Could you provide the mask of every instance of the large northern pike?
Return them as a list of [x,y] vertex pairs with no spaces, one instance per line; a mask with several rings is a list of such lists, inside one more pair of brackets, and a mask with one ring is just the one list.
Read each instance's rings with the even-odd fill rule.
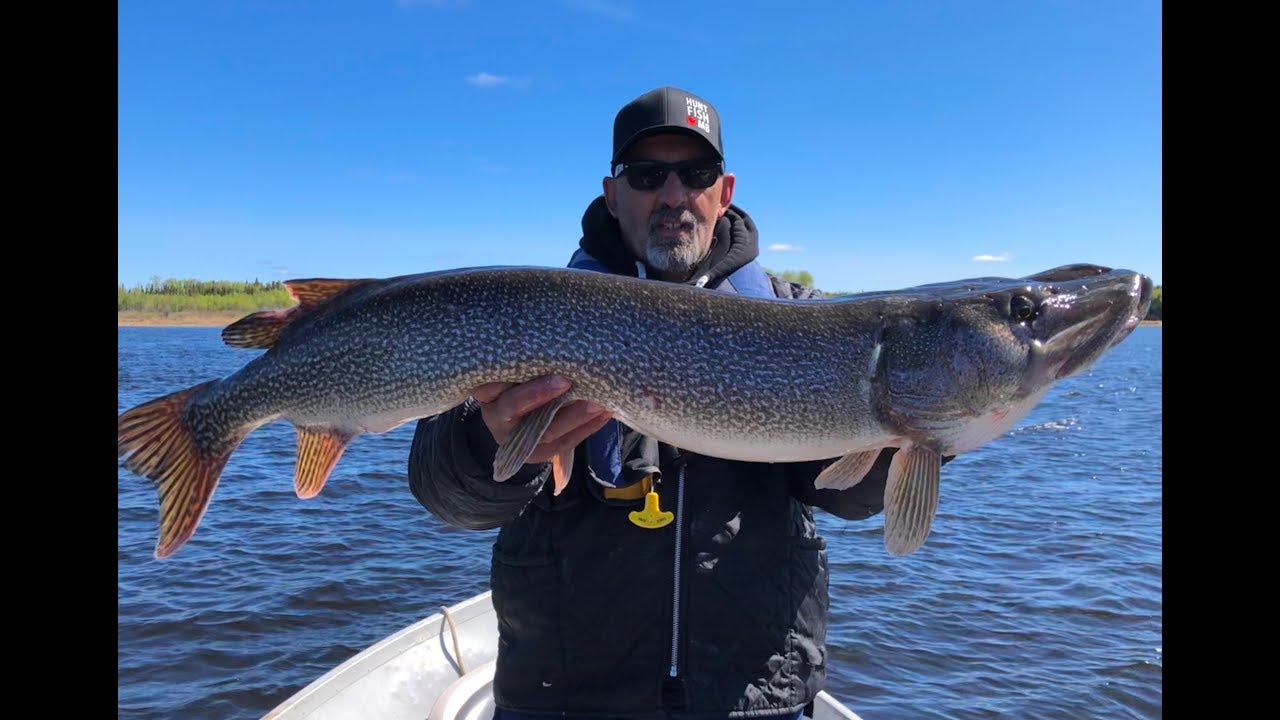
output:
[[[940,457],[970,451],[1011,429],[1056,381],[1084,369],[1136,327],[1150,304],[1152,284],[1143,274],[1072,264],[1020,279],[984,278],[822,300],[762,299],[582,270],[541,268],[477,268],[371,280],[296,280],[285,283],[299,304],[287,310],[253,314],[223,329],[222,338],[231,346],[268,349],[235,373],[144,403],[118,416],[118,452],[125,466],[157,483],[161,523],[155,557],[169,557],[193,535],[231,453],[251,430],[281,417],[295,424],[299,442],[294,484],[300,498],[318,494],[347,445],[361,433],[382,433],[409,421],[443,412],[464,401],[472,387],[491,382],[520,382],[555,373],[573,381],[570,392],[525,419],[496,454],[494,479],[505,480],[519,470],[559,407],[576,399],[594,400],[631,428],[688,451],[734,460],[780,462],[839,458],[817,478],[818,487],[847,488],[859,482],[882,449],[896,447],[885,491],[885,545],[891,554],[911,553],[924,542],[937,506]],[[563,488],[573,463],[572,450],[553,461],[556,492]]]

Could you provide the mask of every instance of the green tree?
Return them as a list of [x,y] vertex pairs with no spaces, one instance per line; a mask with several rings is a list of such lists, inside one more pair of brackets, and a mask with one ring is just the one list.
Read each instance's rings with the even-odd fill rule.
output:
[[223,281],[209,281],[153,277],[148,283],[129,288],[118,282],[118,311],[129,311],[166,313],[184,311],[207,312],[242,312],[246,314],[259,311],[287,308],[295,303],[281,282],[262,283],[256,279],[251,282]]
[[814,282],[813,277],[808,271],[802,270],[793,270],[775,271],[768,268],[764,268],[765,272],[769,274],[790,282],[798,283],[807,287],[814,287]]
[[1162,286],[1157,285],[1154,289],[1151,304],[1146,319],[1151,320],[1162,320]]

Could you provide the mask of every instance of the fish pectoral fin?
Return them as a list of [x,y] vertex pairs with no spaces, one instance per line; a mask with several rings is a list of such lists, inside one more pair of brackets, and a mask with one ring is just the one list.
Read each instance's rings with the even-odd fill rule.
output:
[[537,446],[558,410],[569,401],[567,393],[552,400],[524,416],[507,440],[498,447],[494,462],[494,481],[502,482],[516,474]]
[[359,433],[330,426],[296,426],[298,451],[295,473],[295,487],[298,498],[310,498],[319,494],[348,444]]
[[939,494],[940,454],[933,449],[917,445],[899,450],[894,456],[890,465],[885,493],[885,546],[890,555],[900,556],[910,554],[922,545],[929,534],[938,503]]
[[563,450],[554,457],[553,462],[554,495],[558,496],[568,484],[572,473],[575,454],[575,448],[571,446],[565,450]]
[[870,450],[847,454],[823,470],[816,478],[814,484],[816,489],[825,489],[844,490],[855,486],[862,481],[868,471],[872,468],[882,449],[877,448]]

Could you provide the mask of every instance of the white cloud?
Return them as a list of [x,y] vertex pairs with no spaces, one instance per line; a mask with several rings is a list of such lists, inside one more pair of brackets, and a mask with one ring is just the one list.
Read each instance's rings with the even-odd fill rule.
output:
[[1010,260],[1012,256],[1008,253],[1003,253],[998,255],[986,254],[980,254],[973,257],[972,260],[976,262],[1006,262]]
[[511,78],[505,76],[501,76],[485,72],[482,72],[466,77],[467,82],[478,87],[493,87],[509,83]]
[[632,19],[632,11],[627,7],[608,0],[564,0],[566,5],[575,9],[604,16],[614,20],[626,21]]
[[487,72],[480,72],[466,77],[466,82],[476,87],[489,88],[503,86],[520,89],[528,88],[532,81],[531,76],[515,77],[504,75],[499,75]]
[[784,252],[799,251],[803,250],[803,246],[799,245],[782,243],[776,243],[768,246],[768,250],[779,252]]

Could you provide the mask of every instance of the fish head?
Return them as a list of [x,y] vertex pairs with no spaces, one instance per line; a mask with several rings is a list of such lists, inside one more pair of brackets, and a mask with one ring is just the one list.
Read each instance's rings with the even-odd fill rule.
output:
[[949,453],[968,451],[1006,432],[1033,408],[1055,382],[1083,371],[1133,331],[1147,313],[1152,297],[1152,280],[1139,273],[1090,265],[1067,265],[1020,279],[984,278],[914,288],[888,301],[883,323],[873,385],[878,413],[904,435]]
[[1030,390],[1039,385],[1047,385],[1087,369],[1107,351],[1129,336],[1146,316],[1152,299],[1153,283],[1149,277],[1129,270],[1115,270],[1089,265],[1069,265],[1027,277],[1039,301],[1033,317],[1027,321],[1032,329],[1034,367],[1023,382]]

